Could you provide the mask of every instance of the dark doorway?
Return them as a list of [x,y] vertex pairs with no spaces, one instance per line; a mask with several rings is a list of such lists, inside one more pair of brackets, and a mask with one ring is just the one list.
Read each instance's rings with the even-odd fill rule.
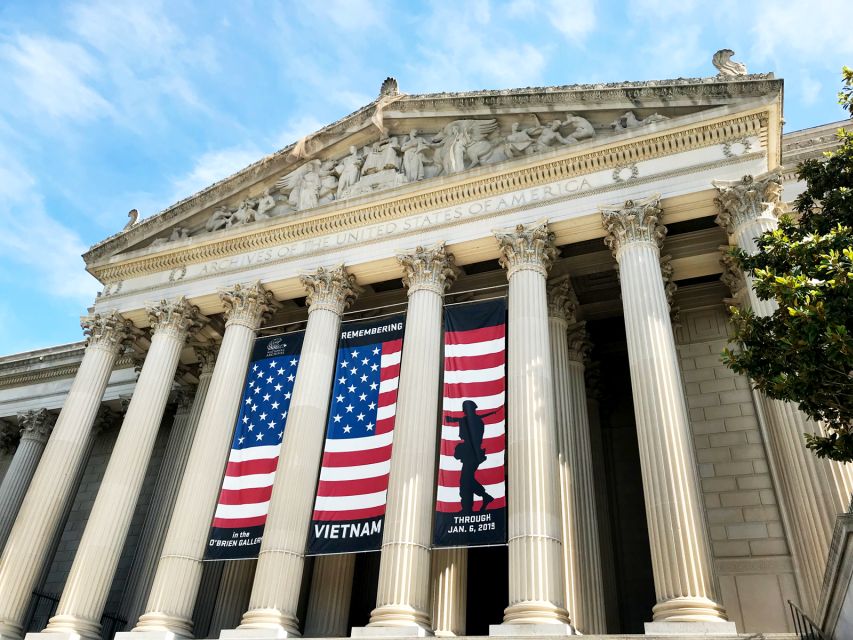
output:
[[468,551],[466,626],[465,634],[469,636],[487,636],[490,624],[498,624],[502,623],[504,610],[508,605],[508,548],[504,546],[471,548]]
[[356,554],[356,560],[353,578],[353,583],[349,617],[348,628],[367,626],[372,611],[376,605],[380,560],[380,552],[360,553]]

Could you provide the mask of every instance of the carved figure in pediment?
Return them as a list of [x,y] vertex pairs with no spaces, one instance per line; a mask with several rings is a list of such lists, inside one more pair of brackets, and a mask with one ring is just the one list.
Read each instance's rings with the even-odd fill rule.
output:
[[277,205],[276,201],[272,194],[271,189],[266,189],[257,202],[257,208],[254,214],[255,220],[264,220],[273,217],[273,211]]
[[408,138],[404,141],[400,148],[403,153],[402,165],[402,169],[407,181],[411,182],[420,180],[425,177],[425,164],[432,164],[432,160],[426,157],[426,153],[437,145],[429,143],[418,135],[418,129],[413,129],[409,134]]
[[338,179],[335,171],[336,161],[332,160],[327,160],[322,163],[319,169],[320,183],[320,187],[318,197],[319,204],[325,204],[334,200],[336,196],[338,184]]
[[505,139],[505,155],[509,158],[515,158],[529,153],[535,140],[529,135],[537,129],[535,127],[520,129],[520,123],[516,122],[512,124],[512,129]]
[[[498,126],[495,119],[482,120],[472,120],[457,120],[448,124],[433,138],[433,142],[439,144],[436,154],[436,160],[442,168],[442,173],[447,176],[467,168],[471,168],[489,161],[495,148],[495,142],[488,137],[497,130]],[[465,163],[465,157],[470,161],[466,167]]]
[[206,231],[210,232],[225,228],[229,221],[232,214],[228,209],[223,206],[219,206],[214,211],[206,222],[205,227]]
[[574,127],[574,130],[566,138],[571,142],[577,142],[581,140],[594,137],[595,131],[591,123],[583,117],[575,115],[571,113],[566,113],[566,119],[563,123],[563,127]]
[[576,139],[571,139],[563,136],[560,132],[563,123],[559,120],[553,120],[550,124],[533,129],[532,133],[538,136],[535,142],[531,147],[531,153],[537,153],[551,150],[555,145],[560,144],[567,145],[577,141]]
[[338,174],[337,193],[337,198],[342,199],[344,193],[359,180],[364,159],[359,153],[355,146],[350,146],[349,150],[350,154],[342,159],[333,170]]
[[151,246],[158,246],[179,240],[185,239],[189,237],[189,230],[183,227],[178,226],[173,228],[170,234],[167,238],[156,238],[151,244]]
[[389,170],[397,171],[400,167],[401,160],[398,154],[399,146],[398,140],[395,136],[382,141],[375,142],[367,152],[361,172],[362,177],[377,173],[382,171]]
[[718,71],[718,78],[734,77],[747,75],[747,68],[745,64],[730,60],[735,53],[732,49],[722,49],[714,53],[712,59],[712,63]]
[[237,207],[226,224],[226,228],[228,228],[249,223],[255,220],[257,200],[250,198],[246,198]]
[[668,117],[657,113],[652,114],[643,119],[638,119],[633,111],[628,111],[611,123],[611,127],[617,132],[640,127],[669,119]]
[[317,206],[321,184],[320,168],[322,163],[318,158],[304,164],[295,170],[279,179],[274,186],[288,196],[288,203],[294,210],[302,210]]

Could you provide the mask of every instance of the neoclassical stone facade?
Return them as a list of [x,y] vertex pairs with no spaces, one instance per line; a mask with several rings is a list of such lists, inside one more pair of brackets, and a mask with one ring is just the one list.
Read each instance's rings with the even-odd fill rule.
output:
[[[791,164],[826,147],[829,127],[781,136],[782,82],[767,74],[750,75],[723,50],[714,60],[721,74],[711,78],[407,96],[389,78],[376,102],[103,241],[84,254],[88,269],[105,285],[82,324],[86,341],[0,359],[0,415],[4,429],[0,500],[0,638],[126,639],[323,637],[617,634],[783,633],[792,630],[786,601],[815,612],[835,518],[849,504],[853,477],[850,467],[816,460],[803,446],[801,433],[820,429],[787,404],[765,399],[719,361],[729,333],[726,306],[736,301],[764,315],[774,308],[754,296],[749,279],[728,269],[719,247],[734,245],[753,252],[755,236],[772,227],[799,189]],[[502,296],[507,297],[507,545],[480,549],[432,549],[444,305]],[[312,557],[306,551],[342,322],[404,310],[406,315],[384,533],[380,552]],[[299,329],[306,331],[258,561],[203,562],[254,338]]]

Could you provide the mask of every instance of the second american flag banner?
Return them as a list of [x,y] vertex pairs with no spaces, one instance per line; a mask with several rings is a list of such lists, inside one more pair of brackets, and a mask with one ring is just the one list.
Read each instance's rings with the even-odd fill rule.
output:
[[506,507],[505,474],[506,301],[501,299],[449,306],[445,308],[443,403],[434,534],[434,547],[464,547],[503,544],[506,540]]
[[245,380],[234,434],[218,503],[215,512],[205,556],[205,560],[226,560],[256,558],[258,554],[266,517],[304,337],[304,331],[256,339]]
[[308,554],[318,555],[378,550],[381,546],[390,464],[404,326],[404,314],[368,321],[342,324],[334,384],[329,409],[325,443],[309,538]]

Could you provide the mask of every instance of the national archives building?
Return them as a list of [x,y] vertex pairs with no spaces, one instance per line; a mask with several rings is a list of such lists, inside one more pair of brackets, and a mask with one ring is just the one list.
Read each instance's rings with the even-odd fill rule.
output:
[[[0,358],[3,481],[0,487],[0,639],[95,640],[266,639],[291,637],[536,636],[646,633],[671,637],[747,634],[793,638],[788,600],[816,618],[835,519],[847,509],[853,485],[851,467],[819,460],[803,447],[802,433],[819,430],[790,405],[764,398],[720,361],[730,333],[728,306],[773,312],[724,256],[730,245],[749,251],[800,191],[795,164],[836,145],[836,124],[783,135],[783,82],[769,74],[749,74],[723,52],[714,58],[719,74],[703,78],[417,95],[405,94],[390,77],[373,103],[149,218],[136,220],[85,253],[86,267],[104,286],[82,320],[82,341]],[[252,557],[211,557],[211,549],[253,545]],[[211,533],[232,525],[252,531],[219,543]],[[345,537],[375,537],[375,546],[343,547]],[[334,553],[310,550],[323,534]]]

